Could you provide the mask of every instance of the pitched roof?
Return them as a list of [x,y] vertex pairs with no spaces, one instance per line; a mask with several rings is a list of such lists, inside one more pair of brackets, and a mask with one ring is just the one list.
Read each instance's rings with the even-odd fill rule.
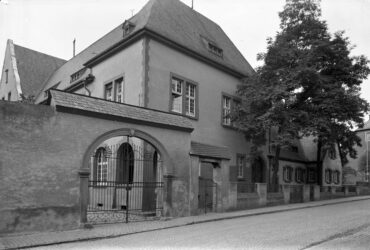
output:
[[109,101],[102,99],[71,93],[64,92],[59,90],[52,90],[50,92],[52,101],[56,108],[66,108],[70,110],[81,111],[90,114],[96,114],[105,115],[111,118],[117,118],[129,121],[130,122],[149,124],[153,126],[166,127],[192,132],[193,127],[190,121],[186,118],[182,116],[165,112],[120,103]]
[[191,149],[190,153],[191,155],[195,155],[213,158],[226,159],[231,159],[231,156],[230,151],[228,147],[223,147],[211,145],[206,144],[192,141],[191,144]]
[[[144,29],[154,32],[182,46],[195,53],[244,75],[248,75],[252,73],[253,69],[228,37],[218,25],[201,14],[197,12],[178,0],[150,0],[137,14],[127,21],[135,25],[129,36],[123,37],[122,24],[118,26],[74,57],[54,73],[50,79],[40,91],[47,89],[57,82],[62,81],[60,87],[63,89],[69,86],[70,75],[82,68],[84,64],[116,44],[129,39],[137,34]],[[203,38],[210,41],[223,50],[223,56],[222,58],[209,52],[207,47]]]
[[47,79],[52,73],[66,62],[65,60],[58,58],[39,52],[30,49],[14,44],[14,50],[16,58],[18,73],[19,73],[21,88],[23,94],[28,96],[32,95],[36,95],[38,90]]

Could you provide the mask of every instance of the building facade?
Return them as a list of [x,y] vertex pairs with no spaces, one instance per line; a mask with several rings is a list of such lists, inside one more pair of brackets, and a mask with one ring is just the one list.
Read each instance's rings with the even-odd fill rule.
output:
[[[129,133],[106,137],[89,148],[88,160],[80,168],[88,170],[89,178],[88,210],[92,220],[97,220],[104,211],[132,212],[132,217],[158,216],[171,210],[170,216],[182,216],[201,213],[208,210],[223,211],[236,208],[236,204],[230,201],[231,193],[255,193],[255,183],[266,183],[270,192],[280,192],[279,185],[294,185],[317,184],[320,175],[326,174],[325,170],[318,171],[312,140],[297,142],[297,148],[282,152],[278,176],[273,177],[272,164],[273,149],[267,145],[263,148],[260,157],[254,160],[247,160],[251,145],[235,127],[229,115],[242,100],[236,94],[237,87],[243,78],[253,74],[253,69],[219,26],[199,13],[177,0],[150,0],[137,14],[120,25],[68,61],[59,59],[26,49],[8,42],[0,88],[0,97],[6,100],[19,100],[21,94],[28,96],[34,95],[36,104],[56,105],[55,100],[59,94],[79,106],[69,107],[65,103],[62,110],[73,108],[74,112],[82,112],[86,115],[124,117],[128,119],[137,115],[132,109],[140,107],[142,117],[133,120],[153,119],[157,112],[187,120],[191,128],[190,141],[178,141],[172,145],[189,156],[178,161],[176,154],[170,156],[173,166],[164,165],[164,155],[149,141]],[[341,182],[339,164],[324,160],[324,169],[330,169],[330,181],[320,185],[339,186]],[[172,193],[182,197],[182,202],[172,203],[167,200],[167,185],[172,185]],[[33,65],[44,70],[26,70],[31,63],[29,58],[38,61]],[[103,213],[106,221],[118,219]],[[269,188],[273,183],[277,184],[277,189]],[[171,205],[171,209],[163,208]]]

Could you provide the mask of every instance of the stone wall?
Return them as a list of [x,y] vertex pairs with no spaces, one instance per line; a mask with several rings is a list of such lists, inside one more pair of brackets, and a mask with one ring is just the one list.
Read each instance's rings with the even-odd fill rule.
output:
[[102,134],[123,129],[136,130],[150,135],[163,145],[169,158],[166,163],[165,170],[167,168],[173,177],[172,186],[168,189],[170,193],[165,199],[170,201],[166,207],[168,216],[184,216],[189,215],[188,187],[190,158],[188,153],[190,149],[190,133],[186,132],[127,123],[73,114],[57,112],[51,106],[32,105],[0,101],[0,234],[30,231],[47,231],[78,228],[80,223],[80,181],[78,172],[84,164],[84,157],[88,150]]

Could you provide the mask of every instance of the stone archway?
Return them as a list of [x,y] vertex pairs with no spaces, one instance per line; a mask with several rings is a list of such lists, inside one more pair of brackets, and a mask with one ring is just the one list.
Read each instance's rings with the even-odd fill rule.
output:
[[[133,221],[134,220],[158,217],[162,215],[166,206],[164,198],[167,194],[164,172],[172,171],[165,166],[172,166],[168,164],[169,158],[168,154],[163,145],[152,136],[145,132],[134,129],[120,129],[108,132],[98,137],[89,147],[84,156],[83,167],[80,172],[81,176],[81,222],[85,223],[89,222],[94,223]],[[91,175],[95,166],[93,165],[96,149],[104,145],[108,145],[113,153],[113,157],[108,161],[107,166],[113,166],[110,170],[108,168],[105,180],[97,182]],[[131,163],[125,163],[125,158],[124,153],[128,153],[130,151],[130,159]],[[112,141],[116,142],[121,141],[120,144],[112,145]],[[131,150],[123,150],[123,148],[129,149]]]

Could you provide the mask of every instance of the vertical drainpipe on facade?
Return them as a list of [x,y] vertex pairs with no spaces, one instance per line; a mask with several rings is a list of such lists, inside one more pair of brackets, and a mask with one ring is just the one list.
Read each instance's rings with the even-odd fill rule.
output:
[[83,85],[85,89],[88,93],[89,98],[91,96],[91,92],[86,86],[87,79],[91,76],[93,77],[92,73],[92,69],[90,67],[89,69],[90,71],[88,75],[83,81]]

